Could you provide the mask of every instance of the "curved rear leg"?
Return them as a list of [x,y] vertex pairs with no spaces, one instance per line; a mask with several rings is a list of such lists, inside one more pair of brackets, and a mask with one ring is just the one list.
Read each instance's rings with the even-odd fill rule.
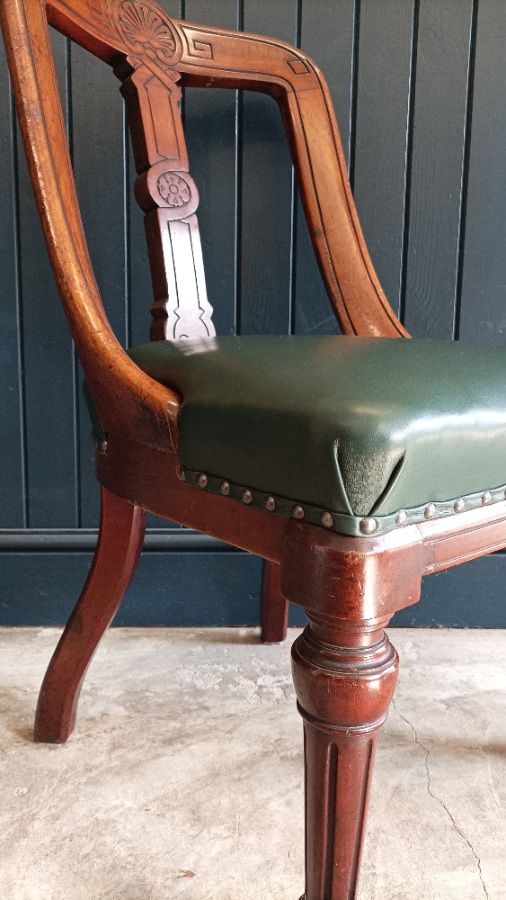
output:
[[261,639],[263,643],[280,643],[284,641],[287,635],[288,613],[288,600],[281,594],[280,579],[280,565],[276,563],[265,561],[263,571],[261,607]]
[[92,565],[84,587],[51,660],[40,691],[35,722],[34,739],[40,742],[64,743],[74,728],[78,700],[85,674],[101,638],[115,615],[136,568],[144,540],[146,512],[101,487],[101,519],[98,541]]

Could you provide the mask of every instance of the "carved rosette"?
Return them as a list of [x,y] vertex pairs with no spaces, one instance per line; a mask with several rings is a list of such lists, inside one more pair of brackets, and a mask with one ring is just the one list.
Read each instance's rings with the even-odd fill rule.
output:
[[150,4],[150,0],[119,0],[116,5],[115,14],[117,28],[126,46],[133,56],[145,61],[150,60],[164,68],[175,64],[180,57],[182,49],[179,37],[170,20],[158,6]]
[[182,207],[188,204],[191,198],[191,191],[187,182],[179,175],[173,172],[165,172],[158,177],[157,184],[158,193],[164,202],[168,207]]
[[135,193],[137,201],[141,207],[146,212],[157,207],[165,210],[167,220],[174,221],[180,219],[187,218],[197,210],[199,201],[198,190],[192,177],[185,171],[174,171],[169,168],[170,160],[161,160],[137,178],[135,185]]

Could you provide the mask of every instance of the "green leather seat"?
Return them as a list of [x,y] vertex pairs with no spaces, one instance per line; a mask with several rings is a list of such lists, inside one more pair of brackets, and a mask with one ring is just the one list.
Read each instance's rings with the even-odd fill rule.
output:
[[133,348],[129,355],[149,376],[178,392],[183,399],[180,422],[180,459],[187,481],[238,501],[269,509],[275,514],[292,515],[351,535],[379,533],[427,518],[452,514],[503,498],[506,479],[506,355],[504,349],[444,342],[333,336],[281,337],[215,337],[199,341],[158,342]]

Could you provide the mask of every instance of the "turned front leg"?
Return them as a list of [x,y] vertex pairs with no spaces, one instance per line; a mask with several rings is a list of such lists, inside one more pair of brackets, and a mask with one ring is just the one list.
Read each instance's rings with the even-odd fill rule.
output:
[[294,644],[292,650],[292,665],[299,710],[304,719],[306,787],[306,877],[305,900],[355,900],[377,732],[385,720],[397,679],[398,656],[382,629],[389,619],[355,623],[316,617],[309,612],[310,624]]

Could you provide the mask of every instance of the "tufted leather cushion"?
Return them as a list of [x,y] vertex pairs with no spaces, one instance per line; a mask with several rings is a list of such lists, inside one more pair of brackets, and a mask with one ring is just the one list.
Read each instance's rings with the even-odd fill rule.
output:
[[276,337],[215,337],[198,341],[158,342],[134,348],[130,353],[135,362],[154,379],[176,390],[183,398],[180,425],[180,459],[189,480],[196,482],[199,472],[208,475],[207,489],[219,491],[224,478],[231,485],[230,496],[241,501],[243,488],[251,489],[254,505],[264,505],[267,494],[276,498],[278,512],[290,514],[295,503],[305,509],[305,518],[317,522],[323,510],[331,512],[335,529],[350,534],[360,533],[363,517],[375,517],[374,529],[382,531],[395,527],[398,510],[408,510],[407,522],[423,518],[426,503],[436,503],[435,515],[453,513],[455,498],[466,497],[467,506],[480,504],[485,489],[496,489],[490,499],[502,499],[506,472],[506,352],[500,348],[426,341],[332,336]]

